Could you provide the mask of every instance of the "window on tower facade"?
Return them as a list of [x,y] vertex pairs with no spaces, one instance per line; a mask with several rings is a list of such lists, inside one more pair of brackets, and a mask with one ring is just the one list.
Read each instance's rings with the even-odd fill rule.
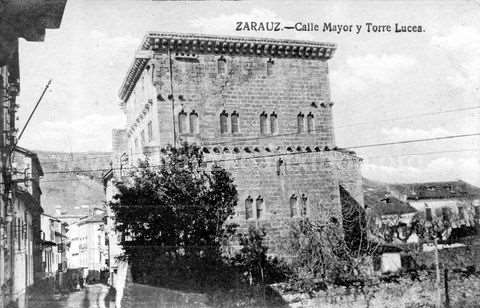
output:
[[267,129],[267,115],[264,111],[260,116],[260,134],[263,135],[267,134],[268,130]]
[[147,127],[147,129],[148,141],[151,142],[153,138],[153,132],[152,121],[149,121]]
[[245,201],[245,217],[247,220],[253,218],[253,200],[249,195]]
[[271,134],[273,135],[278,133],[278,122],[277,115],[274,111],[270,116],[270,124]]
[[138,152],[139,149],[138,138],[135,138],[134,143],[135,147],[135,151]]
[[267,76],[270,76],[272,74],[274,61],[271,59],[270,58],[267,62]]
[[179,113],[178,117],[179,127],[179,133],[182,134],[187,133],[187,115],[183,110]]
[[262,197],[260,196],[258,196],[256,200],[256,218],[258,219],[263,218],[264,212],[264,201]]
[[225,134],[228,133],[228,115],[225,110],[220,114],[220,132],[221,134]]
[[195,134],[196,134],[199,132],[198,123],[198,115],[194,109],[190,114],[189,117],[190,123],[190,133]]
[[141,145],[144,146],[145,144],[145,132],[146,131],[142,130],[140,135],[141,137]]
[[290,213],[291,217],[294,217],[298,215],[297,208],[297,197],[294,193],[290,198]]
[[307,116],[307,129],[308,133],[313,133],[315,129],[314,126],[314,115],[310,112]]
[[234,110],[231,116],[231,128],[232,134],[238,133],[239,131],[239,114],[235,111]]
[[304,117],[303,113],[299,113],[297,116],[297,132],[299,133],[303,133],[304,131]]
[[308,200],[306,195],[302,194],[301,201],[301,216],[307,216],[308,210]]
[[225,75],[226,73],[226,59],[222,56],[217,60],[218,74],[221,75]]

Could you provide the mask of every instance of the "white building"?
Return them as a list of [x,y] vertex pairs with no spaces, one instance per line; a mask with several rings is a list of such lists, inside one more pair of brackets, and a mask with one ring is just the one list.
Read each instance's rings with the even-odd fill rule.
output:
[[68,268],[81,268],[96,271],[100,271],[108,268],[106,263],[108,255],[105,238],[105,224],[104,220],[105,214],[97,212],[90,216],[85,217],[70,225],[67,235],[70,242],[70,248],[68,254]]

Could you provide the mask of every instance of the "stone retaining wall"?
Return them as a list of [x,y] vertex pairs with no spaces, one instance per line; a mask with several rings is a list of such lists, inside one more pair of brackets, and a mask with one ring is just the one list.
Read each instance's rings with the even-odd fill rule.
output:
[[[386,308],[384,307],[395,308],[435,307],[436,294],[435,281],[431,274],[429,277],[425,277],[419,281],[413,281],[409,279],[402,279],[397,283],[384,283],[362,290],[339,287],[325,291],[314,292],[310,294],[306,293],[290,292],[284,290],[282,285],[276,285],[272,286],[291,307],[314,308]],[[480,274],[467,277],[462,277],[458,275],[449,279],[449,293],[451,308],[479,307],[480,299]],[[445,302],[445,294],[442,280],[441,285],[442,302]]]

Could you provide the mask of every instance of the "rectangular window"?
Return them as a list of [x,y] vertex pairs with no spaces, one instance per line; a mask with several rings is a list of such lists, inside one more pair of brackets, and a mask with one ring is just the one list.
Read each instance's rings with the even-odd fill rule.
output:
[[444,221],[450,221],[449,209],[446,207],[442,207],[442,216]]
[[152,121],[149,121],[147,127],[148,141],[151,142],[153,138],[153,132]]
[[432,219],[432,212],[431,208],[427,207],[425,209],[425,213],[426,221],[430,221],[431,223]]
[[16,227],[17,232],[16,232],[17,234],[17,238],[18,248],[20,251],[21,247],[21,221],[19,217],[17,220],[17,229]]
[[141,144],[142,146],[145,145],[145,132],[143,129],[141,132]]
[[463,206],[459,206],[458,209],[458,213],[459,219],[465,219],[465,215]]

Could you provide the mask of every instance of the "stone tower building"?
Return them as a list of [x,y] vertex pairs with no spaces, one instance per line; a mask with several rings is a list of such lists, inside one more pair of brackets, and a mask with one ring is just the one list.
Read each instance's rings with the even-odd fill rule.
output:
[[232,173],[239,193],[239,200],[234,219],[243,231],[251,224],[265,227],[272,252],[278,248],[279,239],[287,235],[289,223],[306,216],[322,221],[341,221],[340,185],[359,205],[364,205],[359,166],[361,159],[352,152],[335,147],[328,73],[328,62],[336,48],[335,44],[304,41],[282,40],[153,32],[146,35],[120,89],[121,108],[126,114],[127,154],[131,163],[146,154],[154,162],[159,160],[162,148],[169,144],[196,143],[202,147],[207,160],[219,163]]

